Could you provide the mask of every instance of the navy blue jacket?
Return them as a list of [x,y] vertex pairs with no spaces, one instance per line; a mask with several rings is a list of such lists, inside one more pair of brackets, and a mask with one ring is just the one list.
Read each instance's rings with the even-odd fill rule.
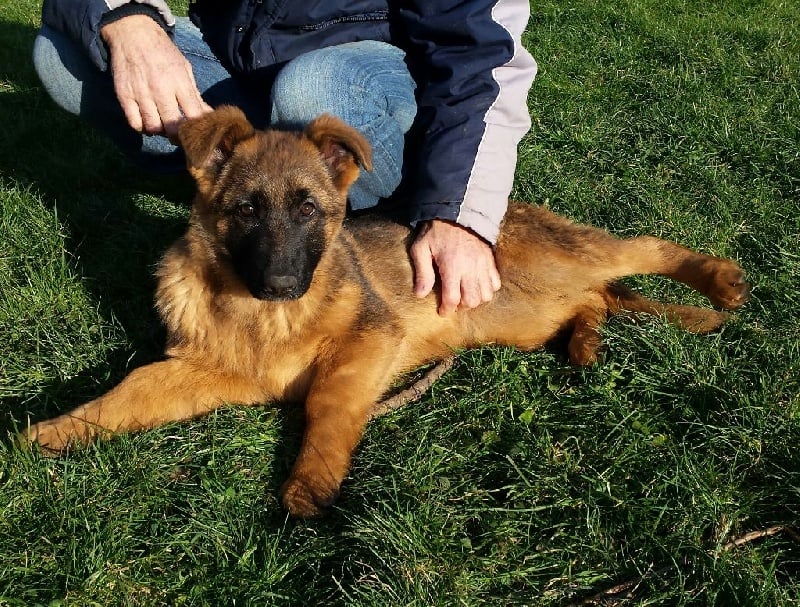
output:
[[[526,102],[528,91],[536,72],[536,64],[520,43],[529,14],[529,0],[196,0],[190,4],[189,17],[203,32],[207,43],[231,72],[254,79],[278,69],[284,63],[309,50],[351,41],[370,39],[390,42],[406,51],[411,72],[417,83],[418,114],[413,129],[419,139],[413,162],[404,172],[413,177],[413,223],[434,218],[450,219],[472,229],[491,243],[495,241],[513,182],[517,144],[530,126]],[[132,0],[46,0],[43,11],[43,22],[79,40],[99,69],[107,70],[106,53],[98,33],[104,16]],[[164,0],[138,0],[139,4],[157,9],[167,27],[175,21]]]

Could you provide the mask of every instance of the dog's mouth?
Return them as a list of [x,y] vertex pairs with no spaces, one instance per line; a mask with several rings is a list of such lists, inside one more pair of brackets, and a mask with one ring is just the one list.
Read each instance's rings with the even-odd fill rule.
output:
[[298,290],[294,290],[290,292],[279,294],[274,293],[265,288],[257,290],[251,290],[251,294],[257,299],[264,301],[269,301],[276,302],[298,300],[303,294]]

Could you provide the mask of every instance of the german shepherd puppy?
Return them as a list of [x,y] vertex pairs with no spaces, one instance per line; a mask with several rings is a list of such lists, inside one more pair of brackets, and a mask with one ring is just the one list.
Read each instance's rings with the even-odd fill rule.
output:
[[165,360],[139,368],[108,393],[62,416],[30,426],[26,438],[55,453],[109,434],[143,429],[204,414],[225,403],[257,404],[275,400],[305,402],[306,427],[300,452],[282,492],[284,506],[296,517],[316,517],[335,500],[371,410],[398,375],[457,350],[492,343],[512,345],[525,351],[539,347],[563,330],[570,330],[569,359],[580,366],[594,363],[600,346],[599,328],[608,315],[624,310],[662,315],[690,331],[701,333],[720,327],[727,315],[710,309],[657,303],[640,296],[615,281],[625,275],[658,273],[688,284],[722,308],[735,309],[746,303],[750,290],[739,267],[732,261],[703,255],[649,236],[621,240],[595,228],[575,224],[540,207],[511,202],[494,253],[503,284],[491,303],[443,317],[437,313],[437,292],[422,300],[413,296],[409,228],[379,217],[345,219],[347,192],[362,167],[371,169],[371,150],[361,135],[334,117],[322,115],[301,132],[256,131],[237,108],[225,107],[181,125],[179,136],[198,189],[187,233],[168,250],[158,269],[157,307],[169,333]]

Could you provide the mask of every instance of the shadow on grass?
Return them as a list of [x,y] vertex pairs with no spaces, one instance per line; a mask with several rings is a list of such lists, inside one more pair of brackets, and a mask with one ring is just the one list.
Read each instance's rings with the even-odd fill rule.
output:
[[60,223],[68,226],[64,244],[81,280],[104,319],[115,319],[135,349],[115,349],[99,367],[87,369],[71,379],[42,385],[36,398],[8,397],[0,417],[0,432],[13,429],[26,413],[37,419],[63,411],[91,397],[97,396],[117,382],[129,369],[161,356],[165,336],[153,307],[153,269],[166,248],[183,232],[193,187],[187,174],[160,177],[143,174],[125,161],[111,143],[53,103],[39,83],[32,64],[31,51],[37,31],[34,27],[0,21],[0,95],[0,181],[31,189],[45,205],[54,209]]

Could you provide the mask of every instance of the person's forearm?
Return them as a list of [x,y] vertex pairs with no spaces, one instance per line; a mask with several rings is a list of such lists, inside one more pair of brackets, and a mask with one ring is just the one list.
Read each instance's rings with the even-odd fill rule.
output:
[[411,0],[400,14],[411,39],[409,54],[412,72],[421,84],[417,120],[413,128],[418,137],[413,169],[407,171],[413,178],[413,223],[438,218],[454,221],[473,230],[490,242],[495,241],[513,183],[517,144],[530,125],[526,101],[527,93],[536,72],[536,64],[522,45],[521,38],[530,10],[527,0],[466,0],[459,2],[440,0]]

